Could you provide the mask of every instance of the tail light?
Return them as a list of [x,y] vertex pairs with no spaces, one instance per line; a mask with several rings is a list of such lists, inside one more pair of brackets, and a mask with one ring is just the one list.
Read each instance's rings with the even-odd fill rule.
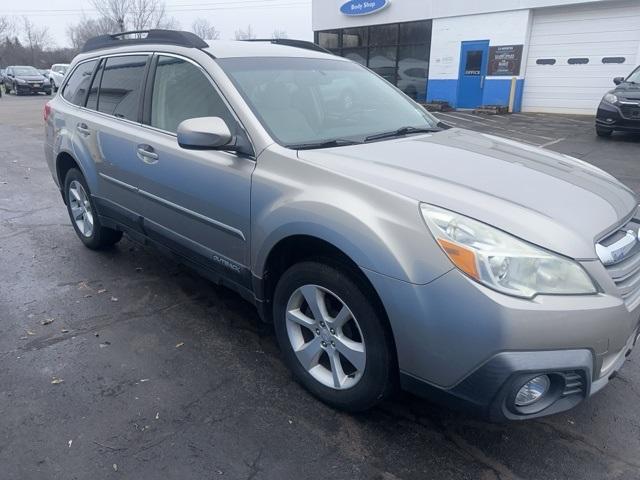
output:
[[47,102],[44,107],[43,118],[45,123],[47,122],[52,110],[51,107],[50,102]]

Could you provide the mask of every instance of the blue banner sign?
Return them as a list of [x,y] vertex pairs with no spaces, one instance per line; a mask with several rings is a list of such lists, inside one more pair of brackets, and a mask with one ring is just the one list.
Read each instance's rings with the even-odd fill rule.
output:
[[343,4],[340,10],[344,15],[355,16],[366,15],[376,13],[385,8],[390,4],[390,0],[351,0],[344,4]]

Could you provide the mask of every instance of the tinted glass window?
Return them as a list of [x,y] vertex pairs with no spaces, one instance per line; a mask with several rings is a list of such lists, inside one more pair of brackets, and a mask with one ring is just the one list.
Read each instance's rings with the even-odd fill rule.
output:
[[369,54],[369,68],[370,68],[379,75],[383,77],[388,81],[395,84],[396,76],[396,67],[397,47],[379,47],[377,48],[371,48]]
[[349,48],[366,46],[368,42],[368,30],[366,26],[361,28],[355,28],[347,29],[343,30],[342,39],[344,48]]
[[480,75],[482,66],[483,54],[482,50],[474,50],[472,51],[468,51],[467,53],[465,69],[465,75]]
[[408,23],[400,24],[400,31],[399,44],[416,44],[430,42],[431,36],[431,22],[412,22]]
[[386,25],[374,26],[370,27],[370,31],[369,36],[371,45],[393,45],[397,43],[398,37],[398,24],[393,24],[391,25]]
[[342,56],[356,62],[366,66],[367,60],[367,48],[354,48],[352,49],[344,49]]
[[87,93],[94,69],[98,61],[89,61],[79,65],[74,71],[66,84],[62,94],[65,99],[77,105],[84,105],[84,101]]
[[186,119],[202,117],[222,117],[233,132],[235,120],[229,111],[222,98],[200,68],[184,60],[172,57],[160,56],[157,65],[154,81],[151,111],[151,126],[170,132],[176,132],[179,124]]
[[114,57],[107,58],[101,80],[98,104],[98,111],[130,120],[136,121],[138,116],[138,109],[147,56],[141,55],[132,56]]
[[98,70],[91,85],[87,99],[86,107],[90,109],[96,110],[98,101],[98,91],[100,83],[101,78],[102,70],[104,66],[104,61],[102,61],[98,68]]
[[429,49],[428,45],[417,45],[415,46],[403,46],[399,48],[398,74],[397,85],[400,89],[412,98],[418,100],[424,100],[426,96],[426,89],[428,76],[429,62]]
[[336,49],[340,47],[340,36],[339,32],[318,32],[318,44],[322,47],[328,49]]

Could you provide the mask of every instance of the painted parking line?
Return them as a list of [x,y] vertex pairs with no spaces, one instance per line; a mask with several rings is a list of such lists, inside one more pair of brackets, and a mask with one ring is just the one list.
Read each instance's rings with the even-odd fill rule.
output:
[[456,114],[465,117],[473,119],[475,121],[485,121],[493,123],[499,123],[499,122],[493,119],[486,118],[486,116],[479,117],[479,116],[471,114],[469,114],[461,112],[456,112]]
[[557,144],[567,139],[564,137],[559,139],[558,139],[548,142],[539,146],[542,148],[546,148],[553,145]]

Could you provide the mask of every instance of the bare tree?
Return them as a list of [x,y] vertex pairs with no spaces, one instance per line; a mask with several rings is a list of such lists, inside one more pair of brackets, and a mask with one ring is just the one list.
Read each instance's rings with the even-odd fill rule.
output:
[[208,20],[203,18],[199,18],[192,23],[191,28],[192,32],[204,39],[209,40],[218,40],[220,37],[220,33]]
[[47,27],[39,27],[32,23],[27,16],[22,16],[23,40],[27,47],[31,53],[31,64],[36,64],[36,52],[42,52],[45,44],[50,42],[50,39]]
[[67,26],[67,36],[71,43],[72,47],[76,50],[81,49],[85,42],[89,39],[96,36],[114,33],[118,30],[119,26],[110,19],[106,17],[100,17],[96,19],[83,17],[78,24]]
[[100,16],[109,19],[115,25],[117,25],[120,31],[124,31],[127,24],[128,18],[131,12],[133,3],[132,0],[91,0],[91,3],[98,12]]
[[288,37],[288,35],[286,31],[276,29],[272,34],[272,38],[275,39],[287,39]]
[[2,16],[0,18],[0,38],[4,38],[8,37],[12,34],[13,30],[13,23],[8,17]]
[[238,40],[249,40],[254,39],[257,37],[256,36],[251,25],[248,25],[246,29],[242,29],[236,30],[235,35],[235,39]]

